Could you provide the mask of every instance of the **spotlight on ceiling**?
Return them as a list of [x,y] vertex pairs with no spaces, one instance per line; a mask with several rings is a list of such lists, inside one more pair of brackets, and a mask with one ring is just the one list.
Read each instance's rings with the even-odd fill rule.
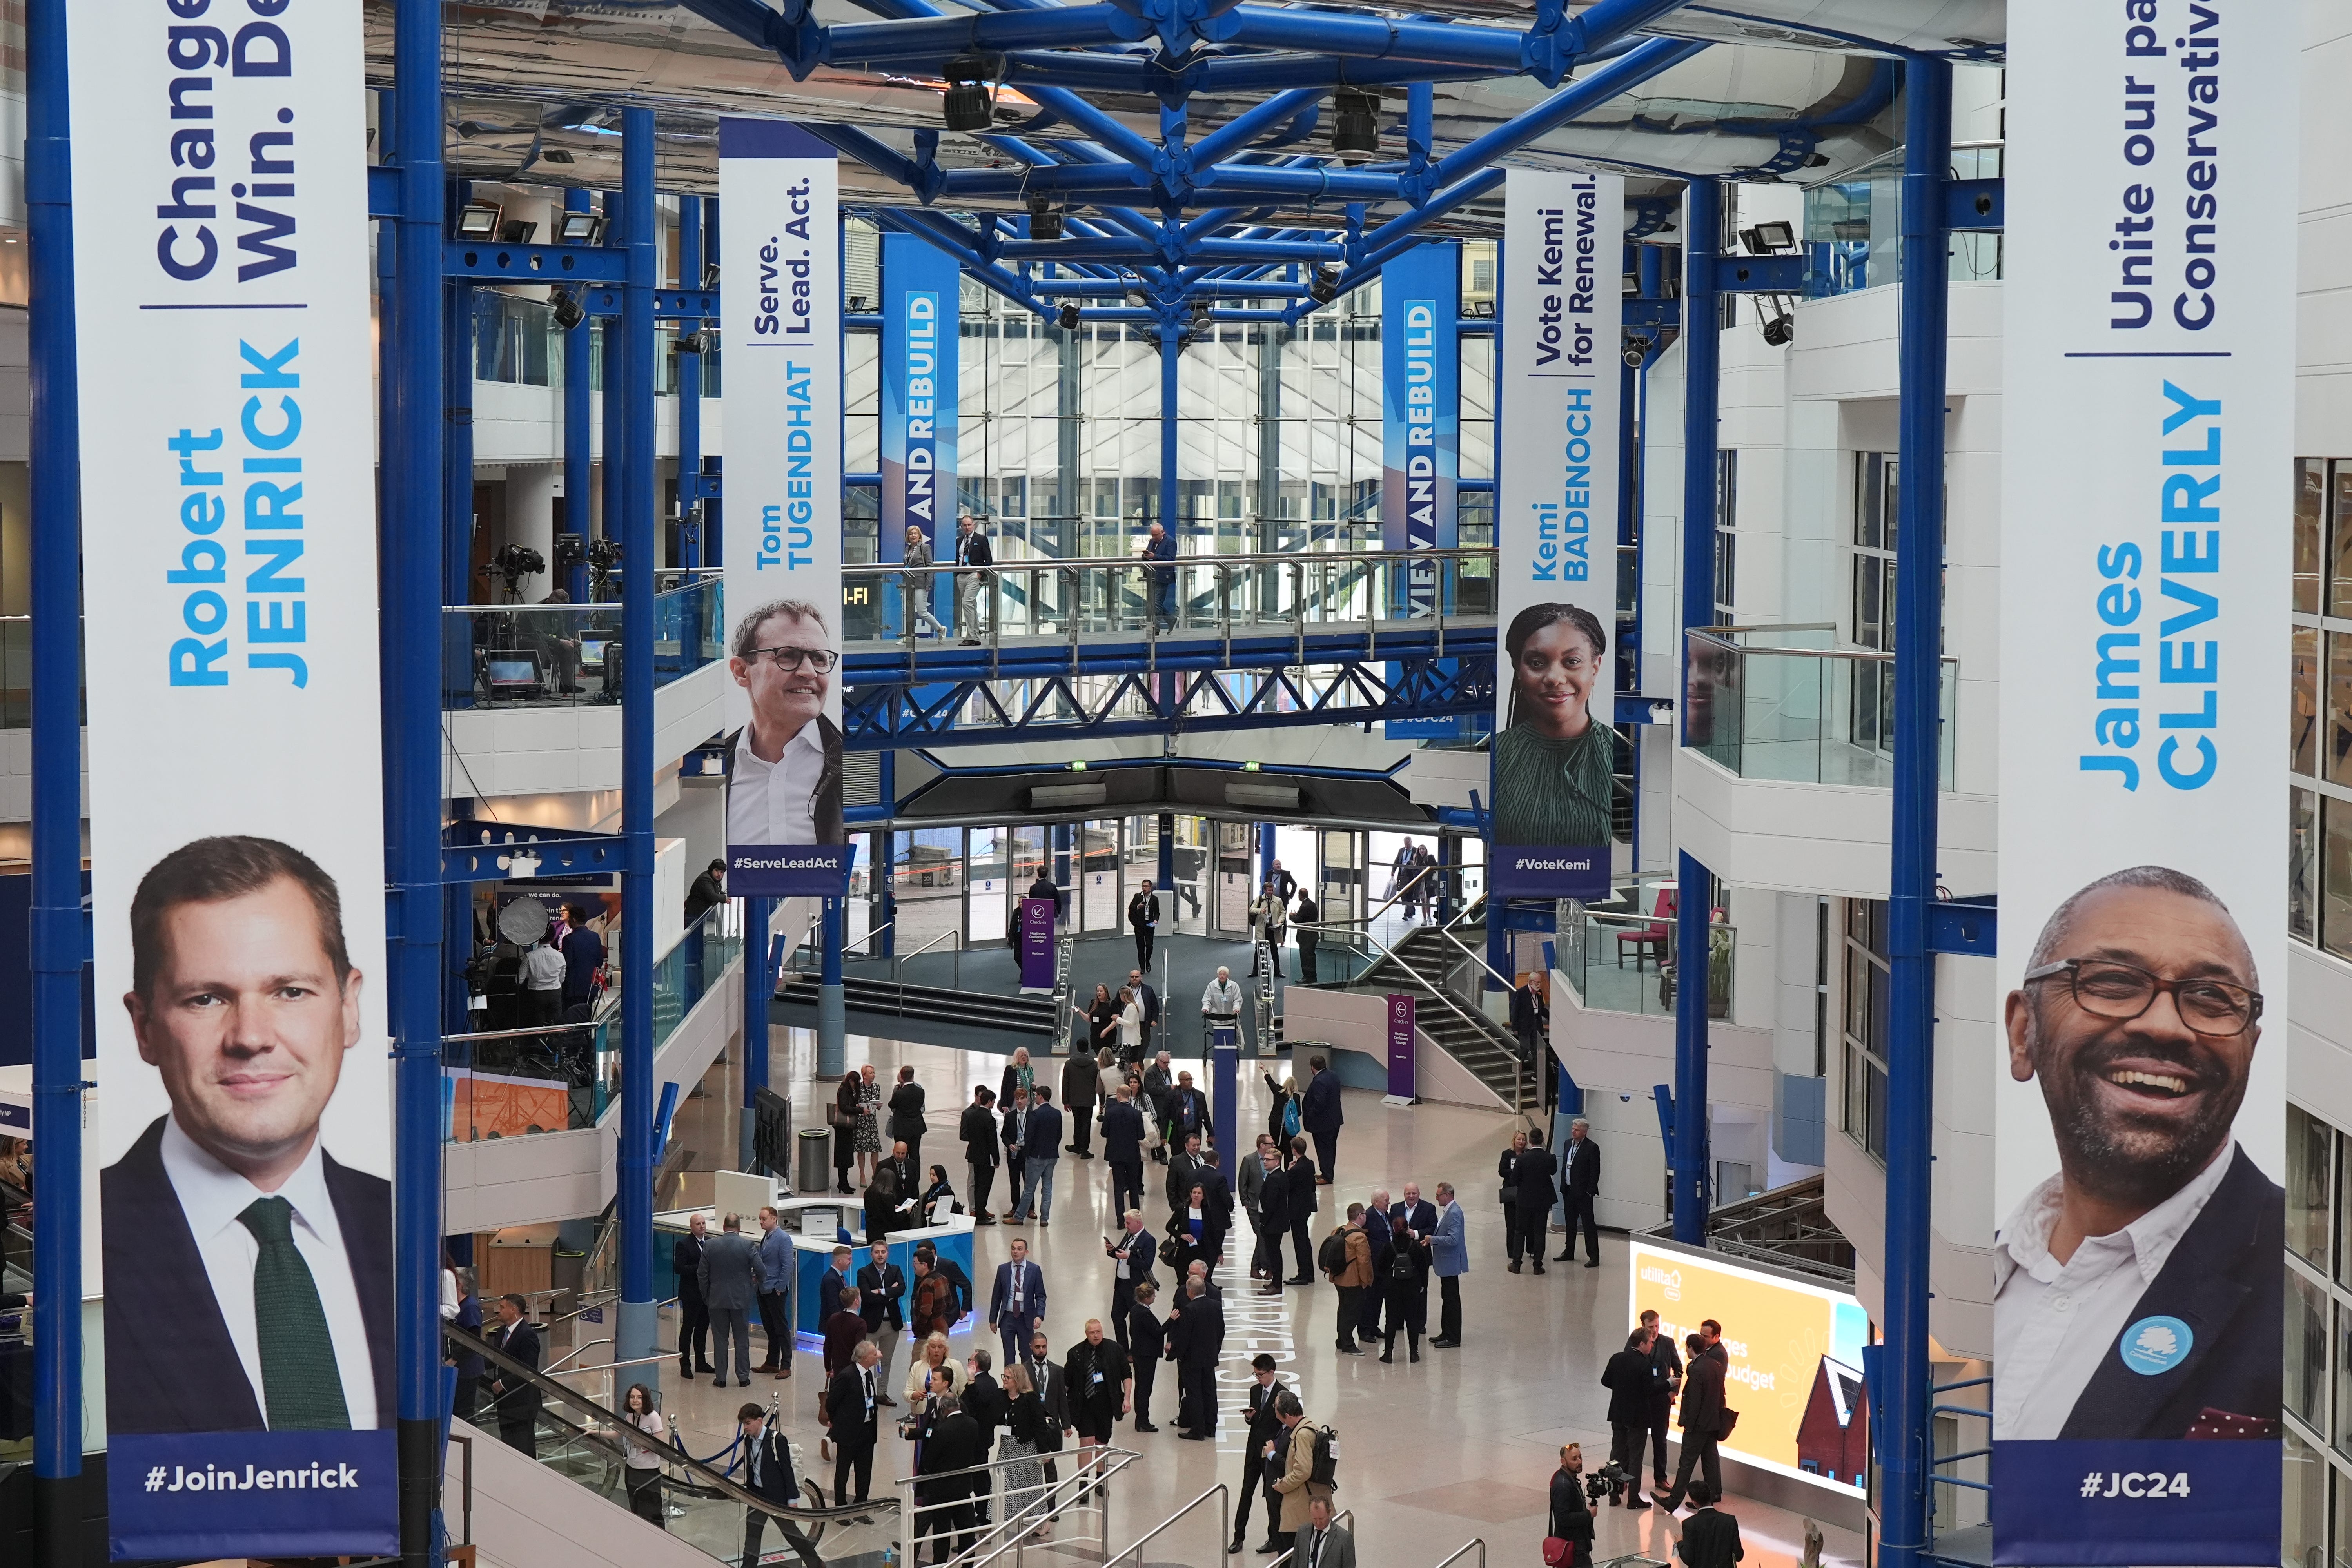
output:
[[945,128],[955,132],[980,132],[989,130],[992,123],[992,63],[985,57],[967,54],[950,60],[943,70],[948,82],[943,93],[942,118]]
[[1340,276],[1336,268],[1327,266],[1318,266],[1312,273],[1307,287],[1309,298],[1318,304],[1328,304],[1336,298],[1339,287]]
[[1058,239],[1064,236],[1064,214],[1051,207],[1048,197],[1041,194],[1034,194],[1025,197],[1029,221],[1029,238],[1040,240]]
[[1761,329],[1762,339],[1768,345],[1779,347],[1790,344],[1793,340],[1793,316],[1784,312],[1765,322]]
[[600,214],[567,211],[561,215],[556,230],[556,237],[561,242],[572,244],[594,245],[601,242],[606,222]]
[[1064,331],[1074,331],[1079,327],[1081,319],[1080,308],[1076,303],[1065,303],[1060,307],[1057,316],[1058,324]]
[[1772,254],[1794,247],[1795,241],[1792,226],[1785,221],[1771,221],[1759,224],[1751,228],[1740,231],[1739,237],[1744,247],[1750,254],[1764,255]]
[[1344,159],[1361,159],[1378,153],[1381,100],[1379,92],[1339,87],[1333,93],[1334,116],[1331,139],[1333,152]]
[[568,331],[580,325],[586,318],[586,312],[569,290],[559,288],[551,290],[550,297],[553,322],[559,330]]
[[715,290],[719,287],[720,278],[720,264],[715,260],[706,262],[703,269],[700,288],[706,291]]
[[461,240],[485,241],[494,238],[499,232],[502,210],[499,204],[488,202],[470,202],[462,207],[457,216],[456,235]]
[[502,244],[516,245],[530,245],[534,238],[538,224],[533,220],[504,220],[499,228],[499,239]]
[[699,330],[678,334],[673,342],[673,352],[681,354],[700,354],[707,352],[707,334]]

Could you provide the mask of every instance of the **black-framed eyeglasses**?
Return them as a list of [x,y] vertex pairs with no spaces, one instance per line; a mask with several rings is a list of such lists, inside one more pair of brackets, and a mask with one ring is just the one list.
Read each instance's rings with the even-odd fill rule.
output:
[[2029,984],[2065,974],[2076,1005],[2093,1016],[2116,1021],[2130,1021],[2143,1016],[2159,994],[2170,994],[2181,1022],[2193,1032],[2209,1038],[2232,1038],[2242,1034],[2261,1016],[2263,998],[2260,993],[2229,981],[2202,976],[2166,980],[2139,966],[2106,960],[2069,959],[2030,970],[2021,979]]
[[756,663],[764,657],[781,670],[795,673],[805,665],[820,674],[832,672],[838,662],[840,655],[833,649],[790,647],[774,647],[752,649],[745,657],[748,663]]

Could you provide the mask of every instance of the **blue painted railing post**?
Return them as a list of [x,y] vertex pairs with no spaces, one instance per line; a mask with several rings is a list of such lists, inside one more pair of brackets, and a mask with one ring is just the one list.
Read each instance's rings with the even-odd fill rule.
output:
[[441,6],[437,0],[399,0],[394,19],[395,115],[390,145],[401,167],[394,310],[396,358],[383,366],[398,417],[383,441],[384,462],[403,474],[394,492],[401,511],[383,529],[386,724],[386,837],[389,853],[389,1009],[395,1068],[395,1321],[402,1558],[412,1568],[425,1568],[438,1557],[433,1525],[443,1410],[439,1303],[442,931],[442,614],[446,523],[446,336],[461,325],[446,320]]
[[[1685,388],[1682,623],[1685,627],[1713,624],[1719,336],[1715,268],[1720,217],[1721,187],[1712,179],[1698,179],[1686,187],[1685,226],[1685,281],[1684,303]],[[1709,872],[1685,851],[1679,857],[1676,948],[1676,1066],[1673,1196],[1674,1235],[1686,1245],[1705,1245],[1710,1189],[1707,1124],[1708,1068]]]
[[30,233],[31,678],[32,784],[30,943],[35,1188],[43,1197],[34,1239],[34,1491],[36,1535],[44,1568],[67,1568],[79,1561],[83,1440],[81,1208],[82,1118],[81,974],[89,937],[81,905],[80,586],[78,386],[72,243],[66,0],[30,0],[26,27],[27,107],[25,179]]
[[[564,382],[562,402],[564,479],[564,531],[575,536],[583,551],[593,533],[593,437],[592,430],[593,368],[595,327],[592,319],[584,318],[564,332]],[[562,582],[572,603],[586,602],[588,577],[583,555],[572,563]],[[583,189],[565,191],[564,211],[585,214],[592,210],[592,195]]]
[[1899,471],[1895,661],[1895,734],[1888,924],[1890,985],[1885,1183],[1883,1428],[1878,1432],[1880,1561],[1887,1568],[1914,1568],[1926,1552],[1931,1391],[1929,1341],[1934,959],[1927,947],[1927,918],[1936,886],[1938,799],[1946,373],[1948,294],[1948,238],[1942,196],[1950,160],[1950,66],[1915,55],[1905,67],[1906,144],[1902,195],[1903,242],[1899,300]]
[[[622,480],[616,521],[623,540],[623,823],[627,865],[623,878],[621,1116],[616,1188],[620,1237],[620,1310],[615,1349],[622,1362],[657,1354],[658,1320],[652,1288],[653,978],[655,766],[654,704],[655,569],[657,563],[654,301],[658,261],[655,196],[654,112],[649,108],[625,109],[623,143],[625,276],[616,363],[608,363],[605,406],[614,407],[616,384],[622,417],[618,456]],[[650,1384],[660,1368],[657,1360],[639,1368]]]
[[[677,567],[698,569],[704,562],[697,510],[701,454],[701,353],[680,351],[677,358],[677,515],[678,519]],[[685,195],[679,197],[677,289],[689,291],[700,288],[702,267],[702,197]],[[681,323],[683,329],[700,330],[704,322]],[[688,341],[682,329],[679,342]]]

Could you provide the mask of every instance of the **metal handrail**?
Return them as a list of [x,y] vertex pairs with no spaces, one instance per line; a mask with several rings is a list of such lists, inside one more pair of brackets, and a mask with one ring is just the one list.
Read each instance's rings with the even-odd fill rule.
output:
[[1486,1549],[1483,1538],[1474,1538],[1438,1563],[1433,1568],[1446,1568],[1461,1560],[1475,1549],[1480,1568],[1484,1568],[1487,1561]]
[[[615,601],[551,603],[503,605],[478,604],[443,605],[442,609],[444,616],[488,613],[510,614],[516,613],[601,611],[616,616],[623,607]],[[656,598],[686,593],[719,581],[718,574],[706,571],[698,581],[665,587],[656,583]],[[663,569],[656,576],[677,574],[681,569]],[[4,620],[21,617],[0,617]]]
[[[1279,1553],[1267,1564],[1267,1568],[1286,1568],[1296,1553],[1295,1538],[1294,1533],[1294,1544]],[[1345,1522],[1352,1521],[1352,1509],[1342,1510],[1331,1520],[1332,1526],[1337,1527]]]
[[1213,552],[1180,553],[1172,562],[1142,560],[1130,555],[1004,560],[980,566],[937,563],[929,567],[908,568],[903,563],[845,563],[841,569],[845,579],[854,576],[882,578],[901,575],[910,570],[949,574],[1001,574],[1025,571],[1103,569],[1117,570],[1171,569],[1186,565],[1213,566],[1280,565],[1319,562],[1375,563],[1388,562],[1419,565],[1446,560],[1490,562],[1499,558],[1496,546],[1459,547],[1402,551],[1333,551],[1304,550],[1265,552]]
[[[956,940],[956,952],[960,954],[962,950],[962,930],[959,926],[947,929],[911,952],[893,953],[892,984],[897,995],[898,1014],[903,1017],[905,1006],[903,967],[908,960],[920,955],[951,938]],[[954,981],[960,989],[960,956],[955,966]]]
[[[1406,973],[1429,990],[1432,995],[1457,1017],[1482,1034],[1494,1023],[1482,1014],[1475,1015],[1464,1008],[1449,994],[1442,980],[1433,980],[1415,968],[1402,956],[1367,931],[1362,937]],[[1515,1095],[1524,1092],[1524,1066],[1514,1057]]]
[[[544,1373],[551,1378],[566,1370],[563,1363],[580,1355],[600,1344],[611,1345],[615,1342],[612,1337],[604,1337],[584,1342],[567,1352],[556,1362],[547,1364],[543,1369]],[[582,1371],[596,1369],[583,1367],[569,1370]]]
[[461,1505],[462,1538],[457,1544],[468,1545],[473,1543],[471,1526],[473,1494],[473,1445],[471,1436],[453,1431],[448,1434],[449,1441],[462,1449],[461,1476]]
[[1105,1559],[1104,1568],[1132,1557],[1139,1564],[1142,1561],[1139,1555],[1144,1546],[1180,1521],[1212,1497],[1217,1498],[1221,1505],[1218,1540],[1221,1543],[1227,1539],[1231,1522],[1231,1498],[1226,1485],[1219,1481],[1116,1555]]
[[577,1023],[544,1025],[526,1027],[444,1035],[440,1037],[444,1045],[457,1043],[546,1035],[594,1029],[600,1026],[601,1020]]
[[[945,1568],[982,1568],[1010,1552],[1018,1564],[1031,1534],[1054,1515],[1084,1508],[1094,1492],[1142,1457],[1135,1451],[1097,1447],[1089,1462],[1078,1466],[1072,1474],[1037,1489],[1035,1497],[1021,1510],[990,1524],[966,1551],[957,1553]],[[1016,1463],[1036,1463],[1042,1456],[1030,1455],[952,1472],[938,1472],[931,1476],[902,1478],[898,1484],[905,1489],[946,1476],[992,1472]],[[1108,1559],[1108,1509],[1097,1503],[1098,1558]],[[929,1510],[955,1505],[913,1505],[911,1489],[907,1508],[911,1519]],[[1065,1489],[1073,1489],[1066,1500],[1062,1496]]]
[[[1685,637],[1744,656],[1835,658],[1857,662],[1892,663],[1895,657],[1894,651],[1856,648],[1777,648],[1735,642],[1715,632],[1811,630],[1818,628],[1809,624],[1803,626],[1760,627],[1685,628]],[[1940,664],[1956,667],[1959,661],[1958,655],[1947,654],[1940,657]]]

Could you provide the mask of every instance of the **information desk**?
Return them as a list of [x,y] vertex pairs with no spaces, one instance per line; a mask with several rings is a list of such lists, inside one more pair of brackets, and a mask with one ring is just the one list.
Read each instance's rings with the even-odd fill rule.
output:
[[[768,1198],[794,1241],[797,1281],[793,1308],[794,1330],[810,1350],[819,1346],[818,1285],[836,1244],[855,1247],[848,1279],[855,1286],[857,1270],[871,1261],[863,1233],[863,1209],[856,1200],[828,1196]],[[929,1240],[941,1259],[954,1263],[970,1279],[973,1268],[973,1223],[969,1215],[950,1215],[942,1225],[893,1230],[889,1236],[891,1262],[900,1269],[910,1295],[914,1280],[913,1253],[917,1245]],[[689,1222],[697,1213],[704,1216],[708,1235],[718,1235],[724,1210],[707,1208],[665,1211],[655,1215],[655,1299],[666,1300],[677,1295],[677,1279],[672,1262],[674,1243],[687,1234]],[[745,1234],[757,1242],[759,1202],[745,1206],[737,1201],[731,1211],[741,1215]],[[975,1312],[957,1323],[957,1331],[964,1331],[980,1315],[983,1287],[974,1282]],[[910,1303],[902,1296],[899,1315],[906,1317]],[[748,1179],[729,1172],[738,1184]]]

